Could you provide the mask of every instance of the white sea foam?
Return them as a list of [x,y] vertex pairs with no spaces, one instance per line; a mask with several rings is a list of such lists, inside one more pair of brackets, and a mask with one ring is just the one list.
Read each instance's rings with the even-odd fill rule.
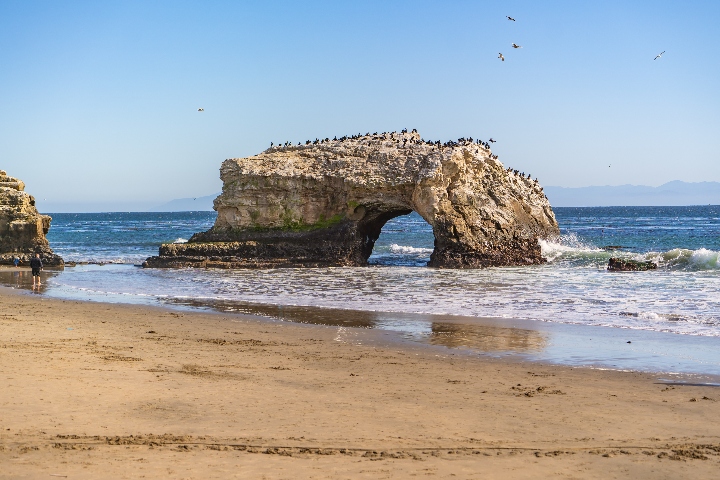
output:
[[183,244],[188,242],[188,240],[184,238],[180,237],[181,238],[178,238],[171,243],[175,244]]
[[648,260],[656,262],[661,266],[669,269],[694,270],[720,270],[720,251],[716,251],[703,248],[695,250],[677,248],[664,252],[651,252],[640,256],[642,260]]
[[433,249],[416,247],[399,245],[397,244],[390,244],[390,252],[398,254],[431,254],[433,251]]
[[574,234],[563,235],[559,238],[554,240],[549,240],[539,239],[542,254],[550,262],[564,256],[574,256],[591,253],[594,254],[604,252],[595,246],[582,241]]

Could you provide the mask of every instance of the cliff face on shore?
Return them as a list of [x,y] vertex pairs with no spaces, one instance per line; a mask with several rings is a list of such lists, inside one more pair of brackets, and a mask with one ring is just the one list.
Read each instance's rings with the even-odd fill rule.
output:
[[491,266],[538,264],[544,262],[537,239],[557,235],[559,230],[550,205],[538,182],[504,167],[491,152],[488,145],[465,139],[443,144],[424,141],[416,131],[328,139],[304,145],[275,147],[253,157],[226,160],[221,167],[223,191],[213,204],[219,215],[212,230],[194,235],[189,243],[162,245],[159,256],[148,259],[145,266],[200,266],[239,267],[365,265],[384,224],[392,218],[415,211],[432,226],[436,244],[429,265],[446,268],[473,268]]
[[5,171],[0,170],[0,264],[12,264],[14,258],[19,258],[26,266],[30,257],[39,252],[44,263],[50,266],[63,264],[63,260],[52,251],[45,236],[50,228],[51,217],[39,213],[35,206],[35,198],[24,191],[24,183],[16,178],[8,176]]

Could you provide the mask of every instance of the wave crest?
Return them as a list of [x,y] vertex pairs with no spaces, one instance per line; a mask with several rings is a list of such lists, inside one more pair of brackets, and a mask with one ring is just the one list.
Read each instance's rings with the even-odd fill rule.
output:
[[423,254],[423,255],[432,253],[433,249],[400,245],[396,244],[391,244],[389,248],[392,253],[399,254],[416,254],[418,255]]
[[652,252],[647,254],[642,258],[656,262],[660,266],[670,269],[695,270],[716,270],[720,269],[720,251],[716,251],[703,248],[695,250],[677,248],[664,252]]
[[550,262],[562,257],[573,257],[582,256],[590,254],[593,258],[599,253],[603,253],[604,251],[589,243],[582,240],[574,234],[562,235],[555,239],[549,240],[539,239],[542,255]]

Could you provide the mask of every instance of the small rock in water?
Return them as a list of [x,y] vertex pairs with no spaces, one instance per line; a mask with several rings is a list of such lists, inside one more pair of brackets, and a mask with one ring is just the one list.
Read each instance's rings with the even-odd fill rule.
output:
[[657,264],[651,261],[642,262],[644,261],[626,260],[614,257],[609,259],[607,270],[610,271],[643,271],[657,269]]

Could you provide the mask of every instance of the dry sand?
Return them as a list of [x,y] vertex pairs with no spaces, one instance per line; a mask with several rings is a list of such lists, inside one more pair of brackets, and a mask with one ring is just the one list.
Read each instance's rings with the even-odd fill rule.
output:
[[0,478],[503,478],[717,478],[720,473],[720,389],[704,386],[666,386],[651,375],[563,367],[454,355],[450,349],[418,348],[373,340],[373,333],[349,328],[306,326],[228,315],[109,304],[56,300],[0,287]]

